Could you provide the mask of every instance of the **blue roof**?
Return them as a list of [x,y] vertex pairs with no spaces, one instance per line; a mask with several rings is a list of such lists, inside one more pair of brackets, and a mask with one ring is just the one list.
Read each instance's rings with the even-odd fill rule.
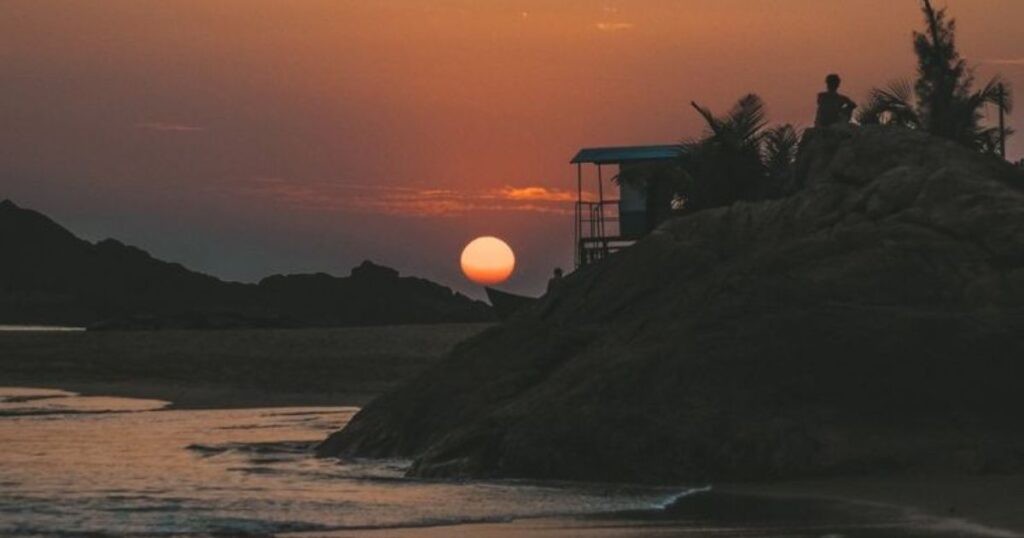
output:
[[571,164],[587,163],[594,164],[617,164],[627,162],[661,160],[673,159],[679,156],[680,150],[679,145],[653,145],[647,146],[611,147],[597,148],[584,148],[572,159]]

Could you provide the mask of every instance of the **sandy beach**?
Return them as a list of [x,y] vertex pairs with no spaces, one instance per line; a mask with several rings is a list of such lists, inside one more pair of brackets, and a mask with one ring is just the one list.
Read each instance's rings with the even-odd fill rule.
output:
[[1024,475],[937,475],[849,478],[766,484],[726,484],[717,489],[723,492],[782,498],[814,497],[896,505],[954,522],[963,520],[971,529],[975,525],[981,525],[994,532],[993,536],[1024,536]]
[[685,498],[662,512],[642,512],[578,518],[545,518],[434,527],[301,533],[288,536],[308,538],[320,537],[343,538],[362,536],[385,538],[422,538],[467,537],[501,538],[523,536],[538,538],[648,538],[688,536],[756,537],[770,532],[772,536],[817,537],[859,536],[900,537],[937,536],[1015,538],[1024,536],[1024,475],[1007,476],[947,476],[839,478],[815,481],[762,484],[725,484],[693,498]]
[[[233,409],[287,406],[361,406],[406,377],[416,374],[462,340],[487,328],[485,324],[428,326],[266,331],[96,333],[51,333],[9,332],[0,334],[0,369],[4,385],[64,389],[87,395],[117,396],[166,400],[176,409]],[[576,518],[557,517],[428,527],[300,533],[293,536],[433,538],[463,536],[500,538],[527,535],[541,538],[703,536],[701,528],[716,527],[716,536],[757,536],[764,527],[792,529],[792,536],[821,536],[820,527],[806,522],[823,517],[842,535],[875,536],[1024,536],[1024,475],[880,476],[792,482],[716,485],[706,499],[685,499],[663,511]],[[913,523],[908,527],[887,527],[894,514]],[[772,518],[757,520],[755,506],[767,506]],[[733,521],[737,513],[754,514],[755,519]]]
[[0,373],[3,385],[66,389],[83,394],[148,398],[172,401],[175,408],[224,408],[317,405],[360,406],[407,377],[416,374],[461,341],[489,327],[486,323],[350,328],[282,330],[92,332],[0,332]]

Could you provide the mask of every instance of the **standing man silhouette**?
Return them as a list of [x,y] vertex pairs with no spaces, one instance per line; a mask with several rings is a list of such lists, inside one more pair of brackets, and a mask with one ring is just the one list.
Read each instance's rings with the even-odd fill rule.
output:
[[826,79],[827,91],[818,94],[818,104],[815,127],[827,127],[839,123],[850,123],[853,111],[857,107],[856,103],[846,96],[837,92],[842,82],[838,74],[830,74]]
[[553,277],[549,281],[547,287],[547,292],[549,293],[559,288],[563,281],[563,271],[559,266],[554,269]]

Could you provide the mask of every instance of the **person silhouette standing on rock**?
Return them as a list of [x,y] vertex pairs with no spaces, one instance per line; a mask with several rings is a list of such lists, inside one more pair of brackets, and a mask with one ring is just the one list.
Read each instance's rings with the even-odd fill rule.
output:
[[842,123],[850,123],[853,111],[857,108],[856,103],[847,96],[837,93],[842,81],[838,74],[830,74],[826,79],[827,91],[818,94],[818,105],[815,126],[820,128]]
[[554,269],[553,277],[549,281],[547,287],[547,292],[550,293],[560,288],[563,281],[563,271],[559,266]]

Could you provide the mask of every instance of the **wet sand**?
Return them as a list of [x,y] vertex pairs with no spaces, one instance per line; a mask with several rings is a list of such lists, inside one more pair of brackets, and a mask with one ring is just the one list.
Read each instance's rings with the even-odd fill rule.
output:
[[378,395],[380,391],[361,391],[348,389],[333,391],[324,389],[313,391],[283,391],[255,388],[238,387],[226,384],[180,382],[161,380],[127,381],[99,381],[57,377],[46,379],[16,376],[12,378],[5,377],[2,385],[67,390],[85,396],[106,396],[160,400],[171,402],[166,409],[237,409],[267,407],[306,407],[331,406],[362,407]]
[[220,331],[60,332],[0,332],[0,377],[4,385],[67,389],[86,395],[105,395],[169,400],[177,408],[225,408],[320,405],[360,406],[431,364],[458,343],[488,327],[488,323],[323,329]]
[[[360,406],[407,377],[418,373],[457,343],[485,329],[486,325],[431,326],[263,331],[109,333],[0,333],[0,377],[5,385],[59,388],[90,395],[124,396],[172,401],[175,408],[212,409],[308,405]],[[695,513],[692,501],[659,513],[616,514],[595,518],[553,518],[420,528],[321,532],[294,536],[445,537],[496,537],[529,536],[541,538],[703,536],[713,527],[715,536],[765,536],[765,524],[780,536],[963,536],[1024,537],[1024,475],[994,476],[913,476],[849,478],[767,484],[727,484],[714,487],[715,494]],[[821,526],[807,524],[809,515],[838,506],[855,507],[853,518]],[[880,512],[911,517],[917,526],[894,528],[872,520]],[[735,513],[758,514],[757,506],[767,509],[774,521],[734,521]]]
[[1009,536],[1024,536],[1024,475],[938,475],[852,478],[751,485],[726,485],[717,489],[724,492],[781,498],[808,497],[851,500],[896,505],[938,517],[1010,531]]
[[[594,517],[529,519],[516,521],[414,528],[340,531],[288,534],[293,537],[345,538],[359,536],[374,538],[434,538],[457,537],[502,538],[525,536],[533,538],[638,538],[715,536],[724,538],[781,537],[795,538],[882,537],[970,537],[1015,538],[1024,536],[1024,475],[993,477],[909,477],[843,478],[811,482],[750,485],[735,484],[716,487],[710,492],[684,498],[664,511],[612,514]],[[957,509],[949,512],[950,503]]]

